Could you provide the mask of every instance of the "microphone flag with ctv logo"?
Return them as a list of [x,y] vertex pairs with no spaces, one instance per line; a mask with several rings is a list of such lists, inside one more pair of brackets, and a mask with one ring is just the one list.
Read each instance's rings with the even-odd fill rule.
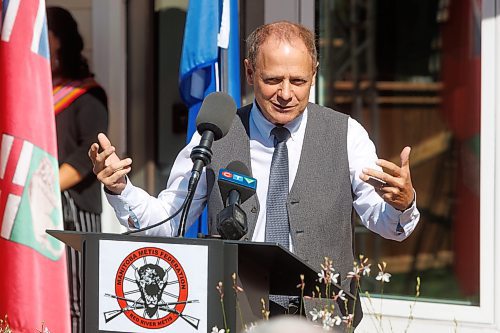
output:
[[[204,98],[209,94],[216,91],[225,92],[233,98],[238,108],[241,106],[240,77],[239,27],[238,12],[238,0],[190,0],[187,12],[179,74],[179,88],[181,97],[189,109],[187,136],[187,143],[191,140],[192,135],[196,132],[196,118]],[[186,232],[186,237],[196,237],[197,232],[208,233],[206,214],[206,209],[203,217]]]
[[[225,168],[227,169],[220,169],[219,172],[219,179],[218,177],[219,186],[226,186],[227,190],[234,189],[239,189],[245,192],[250,191],[248,196],[252,195],[256,191],[257,183],[256,179],[244,174],[236,172],[233,170]],[[225,196],[228,196],[223,194],[223,200],[225,203]],[[248,198],[246,198],[241,201],[244,201]]]
[[0,317],[8,316],[9,325],[14,332],[34,332],[44,325],[53,332],[70,332],[68,286],[64,245],[46,233],[46,229],[63,229],[58,170],[55,123],[52,96],[52,88],[45,4],[45,0],[2,0],[1,5],[0,31],[0,260],[2,267],[0,274]]

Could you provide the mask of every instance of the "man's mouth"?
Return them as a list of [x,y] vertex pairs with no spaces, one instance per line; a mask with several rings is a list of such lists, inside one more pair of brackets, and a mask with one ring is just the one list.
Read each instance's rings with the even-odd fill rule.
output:
[[277,104],[272,103],[272,104],[276,110],[277,109],[280,112],[287,112],[293,109],[296,106],[284,106]]

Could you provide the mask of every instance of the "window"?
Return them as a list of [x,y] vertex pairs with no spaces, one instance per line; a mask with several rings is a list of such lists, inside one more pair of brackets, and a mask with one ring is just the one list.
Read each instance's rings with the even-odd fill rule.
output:
[[[416,277],[420,276],[422,282],[420,300],[459,305],[480,305],[480,225],[481,189],[480,185],[481,101],[481,1],[455,0],[359,1],[333,0],[316,2],[317,24],[319,39],[320,65],[317,89],[318,103],[351,115],[364,125],[377,147],[379,157],[399,163],[399,154],[405,145],[412,146],[411,167],[413,184],[417,192],[417,203],[422,215],[420,225],[408,239],[401,243],[385,240],[360,226],[356,232],[356,250],[376,262],[386,262],[392,275],[391,283],[384,285],[384,297],[405,300],[414,298]],[[380,284],[366,282],[361,287],[373,294],[380,293]]]

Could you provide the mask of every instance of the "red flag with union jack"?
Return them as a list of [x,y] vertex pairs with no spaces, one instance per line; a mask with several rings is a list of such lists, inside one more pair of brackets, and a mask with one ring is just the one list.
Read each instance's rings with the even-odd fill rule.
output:
[[62,214],[59,187],[55,123],[52,99],[52,89],[45,4],[45,0],[0,0],[1,7],[0,28],[0,217],[0,319],[6,314],[14,332],[33,333],[42,326],[42,321],[53,332],[70,332],[69,315],[69,301],[66,270],[65,249],[61,243],[45,233],[45,229],[62,229]]

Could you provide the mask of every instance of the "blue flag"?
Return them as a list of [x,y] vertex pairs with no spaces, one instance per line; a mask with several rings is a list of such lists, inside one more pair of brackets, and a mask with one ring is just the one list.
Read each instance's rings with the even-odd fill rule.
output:
[[[239,32],[238,15],[238,0],[190,0],[187,13],[179,75],[179,87],[181,96],[189,109],[189,115],[187,137],[188,143],[196,130],[196,118],[204,98],[210,93],[216,91],[222,91],[227,93],[235,100],[237,107],[241,106],[240,79]],[[201,219],[186,232],[186,237],[196,237],[197,233],[208,233],[206,209]]]

